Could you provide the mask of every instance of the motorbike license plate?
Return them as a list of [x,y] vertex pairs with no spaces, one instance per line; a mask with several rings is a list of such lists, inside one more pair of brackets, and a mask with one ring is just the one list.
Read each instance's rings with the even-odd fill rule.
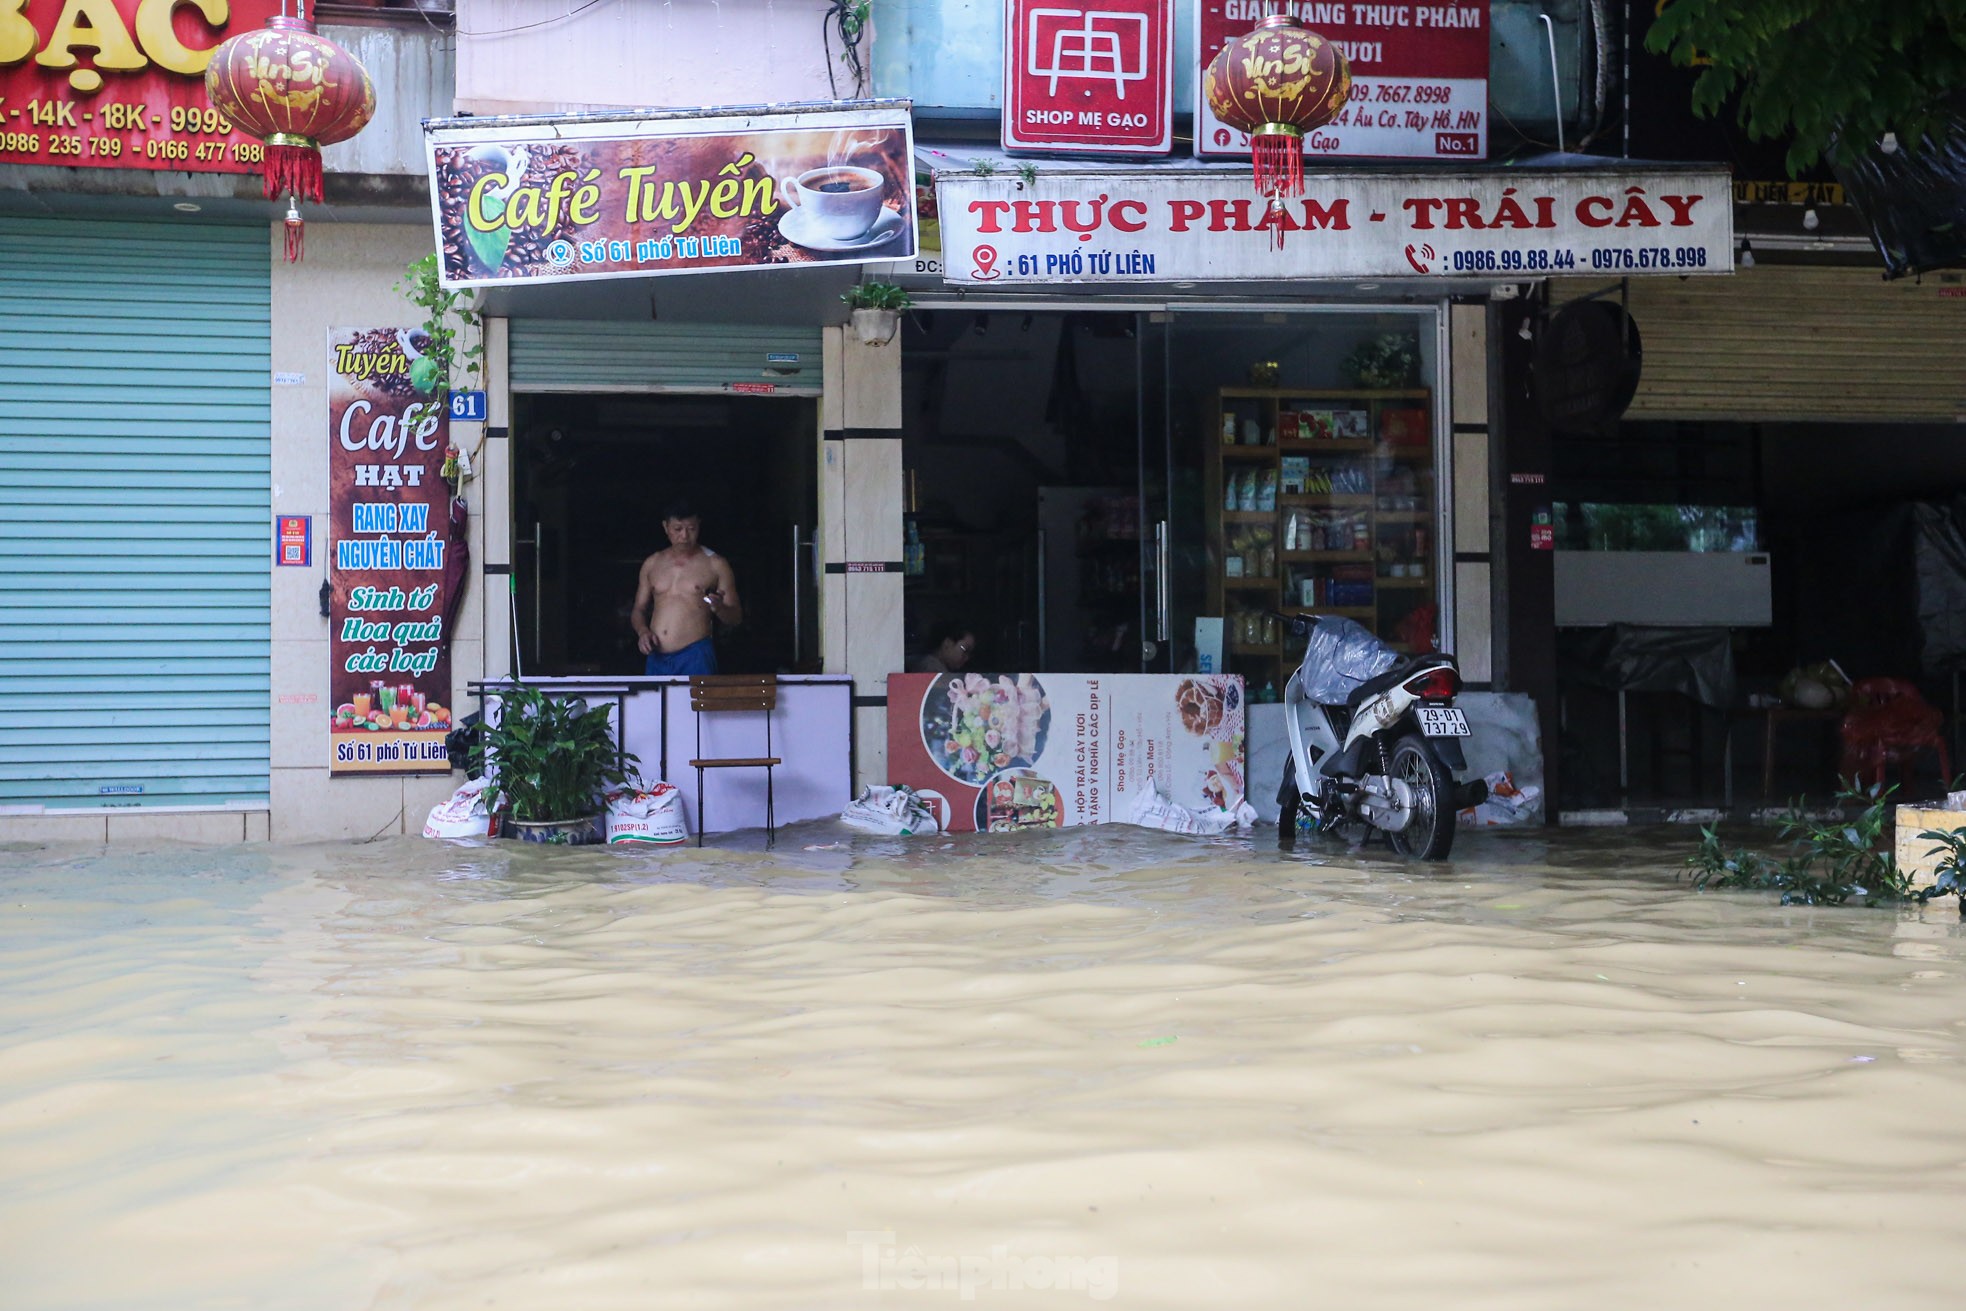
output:
[[1416,711],[1422,735],[1429,737],[1442,737],[1446,736],[1461,737],[1472,736],[1464,711],[1456,708],[1421,707]]

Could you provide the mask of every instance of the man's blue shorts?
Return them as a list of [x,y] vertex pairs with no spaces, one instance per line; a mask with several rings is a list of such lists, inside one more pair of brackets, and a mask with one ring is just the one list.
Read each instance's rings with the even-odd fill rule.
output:
[[674,652],[651,652],[646,656],[645,676],[688,676],[714,674],[718,671],[713,639],[707,637]]

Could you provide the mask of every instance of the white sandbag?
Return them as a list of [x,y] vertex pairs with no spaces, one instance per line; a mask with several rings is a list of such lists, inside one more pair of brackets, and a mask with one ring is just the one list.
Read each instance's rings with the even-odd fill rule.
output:
[[490,831],[490,816],[485,794],[489,780],[481,777],[469,780],[457,789],[451,797],[431,808],[423,830],[423,837],[436,839],[486,838]]
[[1488,789],[1488,797],[1478,805],[1458,812],[1458,822],[1462,827],[1473,828],[1497,827],[1528,824],[1540,820],[1541,788],[1534,784],[1518,785],[1509,771],[1495,771],[1484,776]]
[[950,817],[949,804],[939,793],[918,791],[905,785],[895,786],[869,785],[842,811],[841,820],[849,826],[863,831],[892,836],[909,836],[938,833],[946,829]]
[[1254,825],[1258,816],[1246,801],[1238,799],[1234,806],[1227,809],[1192,810],[1174,802],[1156,788],[1146,788],[1136,793],[1130,807],[1127,823],[1179,833],[1210,836],[1225,832],[1232,828],[1241,829]]
[[675,786],[664,782],[639,782],[610,790],[606,795],[606,839],[608,843],[679,844],[687,840],[686,819],[680,793]]

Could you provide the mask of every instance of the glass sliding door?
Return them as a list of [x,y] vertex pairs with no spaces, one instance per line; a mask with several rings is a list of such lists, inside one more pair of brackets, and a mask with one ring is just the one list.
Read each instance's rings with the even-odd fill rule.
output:
[[1142,672],[1169,672],[1180,669],[1182,656],[1174,629],[1174,591],[1179,575],[1172,488],[1174,461],[1168,410],[1170,316],[1158,312],[1138,314],[1136,330],[1139,385],[1138,422],[1138,494],[1140,509],[1140,576],[1142,583],[1139,600],[1139,667]]
[[1353,618],[1404,651],[1435,650],[1440,640],[1441,499],[1449,486],[1437,464],[1438,314],[1429,307],[1411,310],[1182,311],[1141,317],[1141,491],[1143,668],[1171,672],[1211,669],[1242,674],[1254,700],[1277,696],[1302,651],[1288,636],[1286,617],[1304,612]]

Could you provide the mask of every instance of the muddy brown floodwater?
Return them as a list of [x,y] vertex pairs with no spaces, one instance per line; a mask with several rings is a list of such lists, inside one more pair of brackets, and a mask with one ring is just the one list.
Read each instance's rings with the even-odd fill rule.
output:
[[1432,869],[1316,846],[1295,854],[1123,829],[944,840],[849,840],[826,824],[783,833],[778,853],[458,848],[413,839],[323,847],[0,848],[0,1305],[8,1309],[536,1308],[1061,1306],[1323,1308],[1960,1307],[1966,1242],[1966,942],[1950,903],[1912,911],[1783,908],[1763,894],[1697,894],[1672,876],[1691,831],[1464,839],[1456,862]]

